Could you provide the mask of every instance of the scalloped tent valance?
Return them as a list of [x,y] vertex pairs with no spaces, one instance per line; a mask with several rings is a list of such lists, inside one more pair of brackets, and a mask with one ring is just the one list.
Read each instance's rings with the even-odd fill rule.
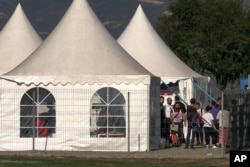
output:
[[87,84],[91,85],[96,84],[104,84],[104,83],[109,85],[114,83],[119,85],[120,84],[124,84],[128,85],[129,84],[133,84],[137,85],[142,83],[146,85],[150,84],[153,79],[159,83],[160,83],[160,79],[161,78],[147,75],[93,75],[86,75],[82,76],[4,76],[0,77],[0,79],[9,80],[7,81],[14,82],[19,85],[27,85],[25,86],[33,85],[37,86],[42,85],[69,85],[67,84],[74,85],[78,84],[82,85]]

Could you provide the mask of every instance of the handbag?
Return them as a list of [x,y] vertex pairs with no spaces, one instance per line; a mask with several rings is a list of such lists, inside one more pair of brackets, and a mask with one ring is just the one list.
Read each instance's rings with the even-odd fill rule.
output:
[[178,132],[178,125],[173,125],[175,126],[171,125],[170,128],[171,132],[172,131]]
[[[176,132],[178,132],[178,125],[175,124],[174,126],[173,123],[170,127],[170,130]],[[178,115],[180,111],[180,109],[176,115],[175,115],[173,119],[175,119]]]

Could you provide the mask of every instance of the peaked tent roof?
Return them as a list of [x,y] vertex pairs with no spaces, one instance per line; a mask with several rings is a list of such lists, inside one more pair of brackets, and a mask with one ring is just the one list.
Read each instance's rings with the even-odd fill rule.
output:
[[29,56],[24,62],[5,75],[18,76],[63,76],[71,76],[94,75],[152,75],[148,71],[131,57],[116,41],[108,32],[89,6],[86,0],[74,0],[69,8],[57,26],[38,49]]
[[176,82],[177,80],[194,77],[203,77],[194,71],[189,67],[175,55],[163,41],[156,32],[147,18],[140,4],[133,17],[126,28],[117,40],[120,45],[142,65],[153,74],[161,77],[162,80],[166,83],[172,82]]
[[9,20],[3,28],[0,34],[0,75],[1,75],[8,72],[18,65],[19,64],[31,54],[42,42],[42,40],[30,23],[22,9],[21,5],[19,3]]

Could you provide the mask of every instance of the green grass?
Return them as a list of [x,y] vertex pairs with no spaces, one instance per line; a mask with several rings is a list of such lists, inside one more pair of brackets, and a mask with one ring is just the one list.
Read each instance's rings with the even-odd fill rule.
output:
[[88,159],[84,158],[64,157],[0,157],[0,167],[167,167],[184,167],[182,166],[189,167],[208,167],[217,166],[224,167],[229,166],[229,159],[206,159],[201,160],[179,159],[169,159],[163,160],[145,159],[122,159],[118,160],[110,159]]

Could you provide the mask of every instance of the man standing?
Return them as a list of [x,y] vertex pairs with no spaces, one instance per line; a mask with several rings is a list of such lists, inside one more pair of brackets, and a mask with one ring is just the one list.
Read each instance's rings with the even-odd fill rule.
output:
[[164,103],[165,99],[164,96],[160,96],[160,110],[161,114],[160,112],[161,116],[161,136],[162,138],[166,138],[166,134],[165,130],[166,126],[166,123],[165,116],[166,118],[165,113],[165,108]]
[[[219,103],[215,102],[217,101],[212,101],[211,103],[212,111],[211,112],[213,116],[214,120],[213,121],[216,128],[217,129],[219,129],[219,120],[217,119],[217,115],[220,109],[219,107]],[[218,140],[218,133],[215,138],[215,141],[217,144]]]
[[[187,116],[188,126],[186,140],[185,148],[188,148],[190,144],[190,148],[193,149],[194,149],[195,132],[195,128],[197,128],[194,121],[195,116],[197,119],[197,110],[195,105],[196,101],[196,100],[197,99],[194,98],[190,99],[190,105],[187,106]],[[192,135],[191,142],[190,141],[190,137],[192,131]]]
[[166,128],[167,140],[170,136],[170,127],[171,121],[170,114],[173,109],[172,102],[172,98],[170,97],[167,98],[167,103],[165,107],[165,114],[166,118],[165,119],[166,124]]
[[[180,108],[183,112],[184,113],[183,116],[183,122],[184,126],[184,128],[182,124],[183,130],[183,134],[184,136],[184,130],[186,133],[186,124],[185,126],[186,122],[184,122],[184,119],[186,121],[186,113],[187,109],[186,111],[186,105],[181,101],[179,96],[177,94],[175,97],[175,102],[173,106],[173,108],[177,108],[175,107],[177,103],[179,104]],[[185,143],[185,137],[183,136],[183,140],[179,142],[181,142],[181,144],[183,144]]]

